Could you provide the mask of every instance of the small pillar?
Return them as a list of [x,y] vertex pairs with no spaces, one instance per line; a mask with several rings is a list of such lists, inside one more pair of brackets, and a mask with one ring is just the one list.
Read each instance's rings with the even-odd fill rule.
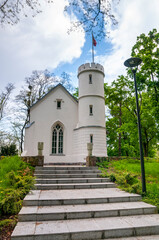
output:
[[38,156],[42,156],[43,154],[43,149],[44,143],[42,142],[38,142]]

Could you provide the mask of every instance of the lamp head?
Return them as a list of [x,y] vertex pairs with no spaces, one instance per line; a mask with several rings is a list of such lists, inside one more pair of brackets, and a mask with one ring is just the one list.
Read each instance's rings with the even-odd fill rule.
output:
[[127,59],[124,63],[124,64],[126,67],[130,67],[131,68],[136,67],[141,64],[142,60],[139,58],[132,57],[132,58]]

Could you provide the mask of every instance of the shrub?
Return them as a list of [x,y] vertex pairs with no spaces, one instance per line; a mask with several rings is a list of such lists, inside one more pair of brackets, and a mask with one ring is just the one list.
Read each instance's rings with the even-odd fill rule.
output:
[[134,184],[130,187],[129,192],[134,193],[141,194],[141,187],[139,183],[135,183],[137,184]]
[[11,144],[11,145],[2,146],[1,149],[1,154],[0,155],[3,156],[10,156],[17,155],[18,151],[17,152],[16,145],[15,144]]
[[17,214],[19,211],[22,205],[22,201],[26,194],[34,187],[35,179],[32,175],[33,175],[32,168],[26,163],[22,162],[20,158],[17,156],[13,156],[15,157],[7,157],[1,160],[0,163],[0,215],[4,215]]
[[[0,231],[3,233],[2,236],[6,230],[7,229],[3,229],[5,226],[5,228],[11,226],[12,228],[13,229],[16,224],[17,220],[17,217],[16,216],[12,217],[8,219],[0,220]],[[3,239],[3,235],[2,238],[0,238],[1,239]]]
[[130,173],[127,173],[125,176],[126,183],[130,185],[134,185],[132,184],[136,183],[137,179],[137,176]]
[[5,189],[3,193],[5,197],[0,201],[0,209],[1,209],[0,211],[1,215],[8,215],[17,214],[21,208],[22,204],[22,200],[20,198],[20,191],[18,191],[14,189],[7,189],[6,191]]
[[114,174],[110,174],[110,176],[109,177],[112,182],[115,182],[116,180],[116,178]]

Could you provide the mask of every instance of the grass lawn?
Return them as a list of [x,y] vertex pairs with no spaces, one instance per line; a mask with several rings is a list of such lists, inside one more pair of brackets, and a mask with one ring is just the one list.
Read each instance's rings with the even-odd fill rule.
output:
[[6,239],[4,240],[10,239],[10,236],[13,229],[17,221],[17,215],[21,208],[23,199],[25,196],[34,185],[33,168],[29,165],[21,160],[20,157],[16,156],[13,156],[9,157],[1,157],[0,162],[0,239]]
[[[140,160],[136,159],[128,159],[126,158],[121,160],[116,161],[118,160],[105,161],[101,163],[99,163],[99,166],[102,171],[102,176],[105,177],[110,177],[111,180],[116,182],[119,187],[120,188],[126,191],[132,192],[135,193],[142,194],[141,177],[141,171]],[[159,160],[155,159],[145,159],[145,170],[146,182],[147,192],[143,197],[143,201],[157,206],[159,211]]]

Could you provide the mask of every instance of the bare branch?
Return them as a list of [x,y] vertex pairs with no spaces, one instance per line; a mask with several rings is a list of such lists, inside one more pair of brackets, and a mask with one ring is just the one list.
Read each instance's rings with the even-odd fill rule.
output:
[[4,107],[6,106],[7,102],[9,99],[9,97],[11,93],[14,88],[14,85],[11,83],[10,83],[6,86],[5,91],[3,91],[0,95],[0,120],[2,119],[4,111]]

